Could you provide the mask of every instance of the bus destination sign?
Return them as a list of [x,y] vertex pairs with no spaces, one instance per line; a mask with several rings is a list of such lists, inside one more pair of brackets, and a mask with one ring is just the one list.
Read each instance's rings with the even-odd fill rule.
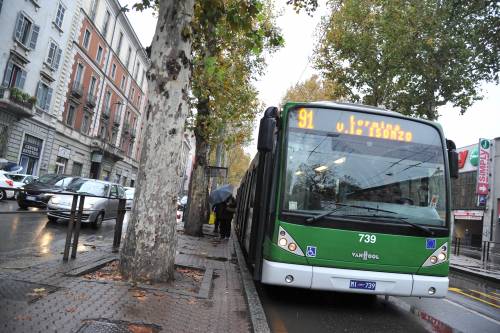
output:
[[360,136],[406,142],[412,142],[414,138],[413,131],[405,128],[403,124],[409,125],[408,121],[398,122],[398,119],[385,116],[377,116],[355,112],[344,111],[336,112],[331,112],[334,110],[322,109],[299,108],[290,113],[290,127],[295,128],[316,130]]

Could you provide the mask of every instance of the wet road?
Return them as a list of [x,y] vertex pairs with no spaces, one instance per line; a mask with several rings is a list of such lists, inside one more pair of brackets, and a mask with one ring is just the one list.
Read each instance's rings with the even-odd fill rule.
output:
[[500,287],[490,282],[482,281],[466,276],[452,274],[450,289],[446,299],[435,299],[408,297],[390,297],[386,300],[383,296],[353,294],[273,287],[258,285],[257,288],[272,331],[281,333],[288,332],[410,332],[489,332],[496,333],[500,332]]
[[[45,213],[35,208],[30,208],[29,212],[23,211],[18,211],[17,201],[9,200],[0,201],[0,212],[19,212],[15,214],[0,214],[0,263],[21,257],[33,256],[42,257],[50,257],[58,255],[63,251],[67,228],[67,223],[53,223],[48,221]],[[80,238],[81,248],[86,244],[90,244],[100,241],[104,242],[109,240],[109,244],[112,244],[115,220],[104,221],[99,230],[95,230],[86,225],[82,225]]]

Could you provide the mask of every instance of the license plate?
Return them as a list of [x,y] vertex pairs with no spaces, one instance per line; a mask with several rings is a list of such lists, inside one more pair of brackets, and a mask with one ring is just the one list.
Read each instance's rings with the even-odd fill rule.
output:
[[352,289],[358,289],[371,290],[375,290],[376,286],[376,282],[370,281],[350,280],[350,284],[349,288]]
[[38,199],[34,196],[27,196],[26,199],[28,200],[35,201]]

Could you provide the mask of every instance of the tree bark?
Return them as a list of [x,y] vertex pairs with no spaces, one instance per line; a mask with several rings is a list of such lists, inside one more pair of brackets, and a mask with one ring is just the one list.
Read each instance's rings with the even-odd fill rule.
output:
[[151,51],[151,66],[148,72],[148,102],[145,131],[136,190],[134,206],[121,253],[120,270],[125,278],[136,281],[167,281],[173,279],[176,247],[176,202],[182,171],[180,155],[185,122],[188,112],[188,93],[191,71],[191,32],[190,25],[193,15],[194,0],[160,0],[158,21]]
[[190,180],[189,191],[188,215],[185,221],[184,229],[186,234],[193,236],[203,237],[202,227],[204,222],[208,220],[208,177],[206,169],[208,165],[208,158],[209,146],[205,136],[205,131],[203,118],[208,117],[209,113],[208,105],[208,101],[204,100],[200,100],[197,106],[198,111],[196,128],[195,129],[196,145],[195,160]]

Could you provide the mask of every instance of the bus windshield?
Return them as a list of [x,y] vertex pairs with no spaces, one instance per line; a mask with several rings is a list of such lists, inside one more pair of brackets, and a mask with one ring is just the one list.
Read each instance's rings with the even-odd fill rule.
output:
[[294,211],[314,215],[323,214],[331,210],[330,219],[341,216],[361,220],[371,218],[380,221],[392,222],[394,220],[381,218],[390,216],[423,225],[444,226],[446,208],[444,154],[441,137],[434,127],[418,122],[388,116],[321,108],[300,108],[289,111],[288,122],[286,168],[283,193],[282,210],[286,212]]

